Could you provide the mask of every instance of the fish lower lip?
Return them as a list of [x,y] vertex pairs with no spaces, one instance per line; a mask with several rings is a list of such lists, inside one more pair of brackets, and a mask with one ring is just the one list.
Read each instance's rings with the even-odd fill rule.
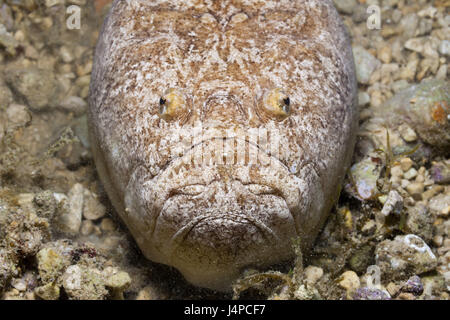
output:
[[200,224],[209,220],[217,220],[221,219],[230,220],[236,223],[236,220],[241,220],[238,222],[248,223],[254,226],[260,230],[269,243],[274,244],[279,242],[278,236],[268,227],[263,223],[257,220],[245,215],[230,215],[226,216],[216,215],[203,215],[197,217],[184,226],[175,233],[172,237],[170,246],[173,254],[193,229]]

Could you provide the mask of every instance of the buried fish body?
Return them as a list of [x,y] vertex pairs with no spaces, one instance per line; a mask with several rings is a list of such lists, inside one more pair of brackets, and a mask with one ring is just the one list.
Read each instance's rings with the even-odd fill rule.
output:
[[245,267],[267,267],[293,258],[292,239],[300,238],[304,250],[310,247],[332,206],[352,155],[357,125],[356,88],[354,65],[349,39],[331,0],[262,1],[258,0],[190,1],[163,0],[157,1],[115,1],[101,31],[96,51],[89,98],[89,128],[94,158],[100,177],[115,208],[148,259],[175,267],[194,285],[226,291]]

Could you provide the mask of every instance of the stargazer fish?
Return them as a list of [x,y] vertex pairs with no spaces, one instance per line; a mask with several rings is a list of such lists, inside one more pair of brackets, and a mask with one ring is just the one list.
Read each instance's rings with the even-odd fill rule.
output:
[[115,0],[100,34],[96,50],[89,97],[89,128],[94,157],[98,172],[112,203],[146,257],[152,261],[176,267],[191,284],[226,292],[245,268],[265,268],[294,258],[293,240],[299,240],[304,251],[310,248],[333,205],[352,156],[358,119],[354,63],[349,37],[331,0],[154,0]]

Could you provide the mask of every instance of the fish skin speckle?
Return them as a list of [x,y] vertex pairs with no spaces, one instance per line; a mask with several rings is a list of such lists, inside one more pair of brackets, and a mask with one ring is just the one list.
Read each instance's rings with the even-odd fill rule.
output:
[[[349,38],[331,0],[264,1],[260,0],[190,0],[122,1],[115,0],[101,30],[95,54],[89,98],[89,131],[97,170],[112,203],[146,257],[150,260],[176,267],[191,284],[227,292],[246,267],[265,268],[294,258],[293,239],[299,238],[304,251],[310,248],[331,209],[351,159],[356,135],[358,118],[355,71]],[[201,138],[197,139],[194,133],[201,127]]]

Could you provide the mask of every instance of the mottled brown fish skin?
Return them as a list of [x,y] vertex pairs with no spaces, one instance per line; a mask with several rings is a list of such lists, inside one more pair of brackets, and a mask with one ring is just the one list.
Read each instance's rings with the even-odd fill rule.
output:
[[[349,38],[331,0],[261,1],[257,0],[225,1],[190,0],[186,1],[115,1],[99,37],[92,75],[89,102],[89,128],[95,162],[101,179],[115,208],[148,259],[176,267],[193,285],[226,291],[246,267],[264,268],[293,258],[292,240],[299,238],[305,251],[311,246],[332,207],[352,156],[358,120],[354,64]],[[208,164],[199,165],[192,160],[200,154],[214,154],[220,144],[232,159],[222,163],[222,155]],[[200,124],[203,128],[201,140],[196,143],[185,141]],[[267,139],[251,140],[254,127],[268,131]],[[273,153],[265,146],[275,146],[287,152]],[[238,145],[245,147],[245,156],[239,160]],[[251,153],[259,154],[256,161],[251,160]]]

